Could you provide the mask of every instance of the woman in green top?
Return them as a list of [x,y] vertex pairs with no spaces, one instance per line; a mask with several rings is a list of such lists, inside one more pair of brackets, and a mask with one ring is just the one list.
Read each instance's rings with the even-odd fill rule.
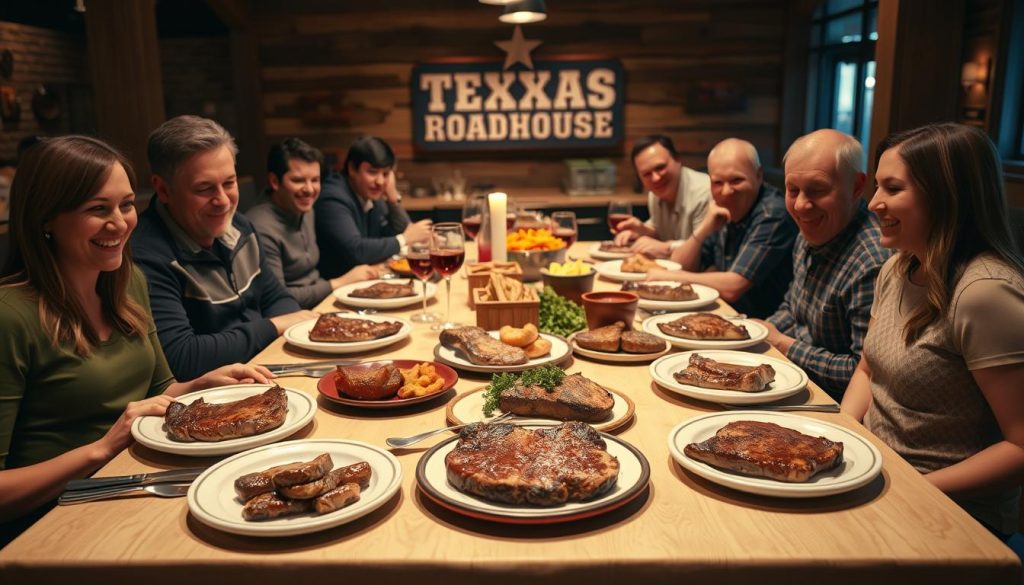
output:
[[89,476],[131,443],[130,427],[135,417],[162,414],[172,399],[190,391],[232,383],[265,382],[272,376],[265,368],[236,364],[220,368],[188,383],[174,381],[155,333],[144,276],[132,265],[127,243],[137,221],[131,168],[122,155],[103,142],[82,135],[49,139],[27,151],[12,185],[10,227],[12,247],[0,280],[0,545],[45,510],[44,505],[57,497],[68,480]]

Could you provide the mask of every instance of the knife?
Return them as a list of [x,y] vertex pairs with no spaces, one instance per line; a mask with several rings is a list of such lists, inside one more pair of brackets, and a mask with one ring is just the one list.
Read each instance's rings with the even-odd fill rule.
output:
[[278,364],[261,364],[273,373],[276,374],[283,370],[289,370],[299,368],[333,366],[339,365],[346,366],[356,364],[360,362],[350,360],[346,361],[332,360],[324,360],[320,361],[315,361],[298,363]]
[[88,478],[69,481],[65,487],[65,491],[74,491],[117,486],[124,486],[128,485],[143,486],[157,483],[180,482],[192,481],[207,469],[203,467],[194,467],[158,472],[98,478]]

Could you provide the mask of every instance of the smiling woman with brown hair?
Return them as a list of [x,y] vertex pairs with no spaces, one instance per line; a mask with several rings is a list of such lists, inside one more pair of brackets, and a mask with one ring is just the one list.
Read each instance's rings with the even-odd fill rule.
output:
[[858,419],[992,531],[1006,538],[1016,530],[1021,481],[1024,476],[1024,314],[1024,262],[1010,235],[999,157],[987,136],[978,129],[956,124],[931,125],[888,137],[877,147],[877,189],[869,207],[880,219],[882,245],[900,252],[882,267],[876,285],[875,300],[862,358],[843,399],[843,411]]
[[11,251],[0,277],[0,547],[39,514],[41,507],[57,497],[68,480],[88,476],[131,443],[130,426],[141,415],[162,415],[173,397],[194,390],[236,382],[267,381],[267,370],[238,364],[223,367],[185,384],[174,381],[157,338],[150,311],[145,280],[129,259],[128,240],[137,222],[133,175],[125,157],[101,141],[81,135],[49,139],[28,151],[13,182],[11,202]]

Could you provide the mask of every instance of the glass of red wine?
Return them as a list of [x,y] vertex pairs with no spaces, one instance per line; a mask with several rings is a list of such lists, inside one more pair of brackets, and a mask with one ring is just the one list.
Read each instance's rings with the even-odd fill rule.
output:
[[447,292],[447,303],[446,318],[444,322],[433,325],[430,329],[437,331],[461,326],[451,321],[451,278],[462,266],[465,255],[465,234],[460,223],[446,223],[433,224],[429,255],[433,268],[445,279]]
[[487,210],[488,202],[486,196],[473,196],[467,198],[462,210],[462,225],[466,236],[472,239],[476,239],[482,225],[483,217]]
[[576,241],[578,233],[577,219],[575,213],[571,211],[558,211],[551,214],[551,228],[553,236],[566,242],[566,248],[570,247]]
[[610,231],[613,235],[617,233],[616,226],[623,221],[630,219],[633,215],[632,205],[627,201],[612,201],[609,205],[607,219]]
[[434,270],[430,255],[430,244],[426,242],[411,244],[409,247],[409,251],[406,256],[411,270],[422,282],[423,288],[423,308],[422,312],[414,315],[410,318],[412,322],[421,323],[434,323],[440,320],[440,316],[436,313],[427,311],[426,307],[427,303],[427,288],[429,279],[432,277]]

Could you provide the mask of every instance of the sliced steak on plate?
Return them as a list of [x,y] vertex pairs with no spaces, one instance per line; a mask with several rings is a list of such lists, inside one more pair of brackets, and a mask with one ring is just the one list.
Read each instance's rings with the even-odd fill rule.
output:
[[593,428],[581,422],[570,422],[534,430],[510,424],[494,424],[474,423],[464,428],[460,433],[457,445],[445,458],[448,481],[458,490],[489,500],[513,504],[530,504],[540,506],[555,506],[571,501],[583,501],[595,498],[611,489],[616,483],[619,471],[619,461],[608,453],[605,442]]
[[454,350],[464,356],[470,362],[477,365],[489,365],[498,366],[519,365],[527,363],[528,357],[523,349],[506,344],[492,337],[483,328],[466,326],[441,331],[440,342],[445,347]]
[[638,331],[627,331],[622,334],[621,345],[622,350],[627,353],[640,354],[656,353],[665,349],[667,342],[660,338],[652,334]]
[[702,312],[683,316],[673,321],[662,323],[657,323],[658,328],[664,333],[677,337],[698,340],[735,340],[750,339],[749,333],[745,326],[735,324],[715,314]]
[[616,352],[619,350],[621,337],[626,324],[618,320],[615,324],[577,333],[574,338],[579,347],[595,351],[612,352]]
[[565,377],[561,383],[550,391],[541,386],[525,386],[519,383],[502,391],[499,398],[499,408],[504,412],[510,412],[522,416],[593,422],[607,420],[611,415],[614,404],[614,397],[607,389],[579,374],[574,374]]
[[327,313],[320,316],[309,334],[309,340],[320,342],[345,342],[368,341],[397,334],[402,329],[402,323],[389,321],[381,322],[362,319],[356,319],[340,317],[337,313]]
[[627,282],[622,286],[622,290],[634,292],[642,299],[660,301],[685,301],[694,300],[699,297],[690,284],[680,283],[676,285],[654,284],[639,282]]
[[262,393],[232,402],[220,403],[208,403],[201,397],[187,405],[176,401],[169,405],[164,417],[165,425],[169,437],[175,441],[190,442],[197,441],[214,442],[255,435],[280,427],[285,421],[288,408],[288,401],[286,391],[278,385]]
[[730,471],[792,483],[806,482],[817,473],[837,467],[843,461],[843,442],[835,442],[823,437],[812,437],[791,429],[771,423],[752,421],[736,421],[728,424],[717,431],[716,435],[702,442],[689,444],[684,447],[684,453],[689,457]]
[[775,371],[771,365],[765,364],[754,366],[746,366],[721,362],[695,354],[691,354],[687,368],[672,375],[680,383],[706,388],[732,390],[744,392],[760,392],[766,390],[769,384],[774,381]]
[[405,284],[383,282],[379,282],[367,287],[352,290],[348,293],[350,297],[358,298],[379,299],[389,299],[414,296],[415,294],[412,280]]

